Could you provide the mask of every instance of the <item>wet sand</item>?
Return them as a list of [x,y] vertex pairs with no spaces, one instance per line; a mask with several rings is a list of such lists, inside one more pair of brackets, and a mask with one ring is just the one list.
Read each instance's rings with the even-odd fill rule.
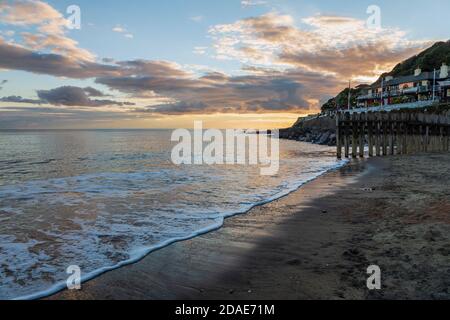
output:
[[[450,154],[436,154],[402,157],[376,158],[368,160],[358,160],[339,170],[328,173],[286,197],[254,209],[246,214],[228,219],[222,229],[187,241],[177,243],[153,253],[137,263],[105,274],[84,284],[81,291],[63,291],[49,299],[450,299]],[[371,265],[379,265],[382,271],[382,290],[368,291],[366,268]]]

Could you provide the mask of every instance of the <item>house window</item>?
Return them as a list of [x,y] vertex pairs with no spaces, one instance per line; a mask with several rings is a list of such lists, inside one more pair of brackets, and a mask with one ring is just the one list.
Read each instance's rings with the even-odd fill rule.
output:
[[406,89],[414,87],[414,83],[410,82],[411,83],[405,83],[400,85],[401,89]]

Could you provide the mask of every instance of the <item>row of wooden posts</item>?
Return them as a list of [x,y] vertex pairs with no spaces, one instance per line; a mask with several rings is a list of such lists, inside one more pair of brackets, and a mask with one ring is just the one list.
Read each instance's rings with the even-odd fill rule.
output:
[[344,157],[365,157],[365,148],[368,144],[368,154],[370,157],[375,156],[383,156],[399,154],[411,154],[427,152],[440,152],[449,151],[450,119],[449,115],[435,114],[430,114],[423,112],[396,112],[338,113],[336,117],[337,125],[337,158],[343,158],[342,148],[344,148]]

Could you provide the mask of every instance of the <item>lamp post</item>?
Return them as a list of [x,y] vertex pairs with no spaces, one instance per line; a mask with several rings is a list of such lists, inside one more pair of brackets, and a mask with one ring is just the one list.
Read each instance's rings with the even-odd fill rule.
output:
[[433,93],[432,98],[433,96],[432,100],[434,103],[435,99],[435,91],[436,75],[436,69],[434,69],[433,76]]
[[349,85],[348,100],[348,110],[350,110],[351,104],[351,80],[349,80]]

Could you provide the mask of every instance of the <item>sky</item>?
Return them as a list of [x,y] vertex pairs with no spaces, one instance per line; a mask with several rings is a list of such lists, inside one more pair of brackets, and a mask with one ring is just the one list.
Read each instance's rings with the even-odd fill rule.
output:
[[450,2],[442,0],[420,1],[395,1],[373,0],[369,1],[237,0],[210,1],[202,0],[134,1],[78,0],[39,1],[35,0],[0,0],[0,129],[155,128],[190,128],[196,120],[204,121],[204,127],[225,128],[272,128],[289,126],[300,116],[318,112],[322,104],[344,88],[350,79],[354,85],[371,82],[403,60],[440,41],[449,40],[450,20],[446,18],[450,9]]

